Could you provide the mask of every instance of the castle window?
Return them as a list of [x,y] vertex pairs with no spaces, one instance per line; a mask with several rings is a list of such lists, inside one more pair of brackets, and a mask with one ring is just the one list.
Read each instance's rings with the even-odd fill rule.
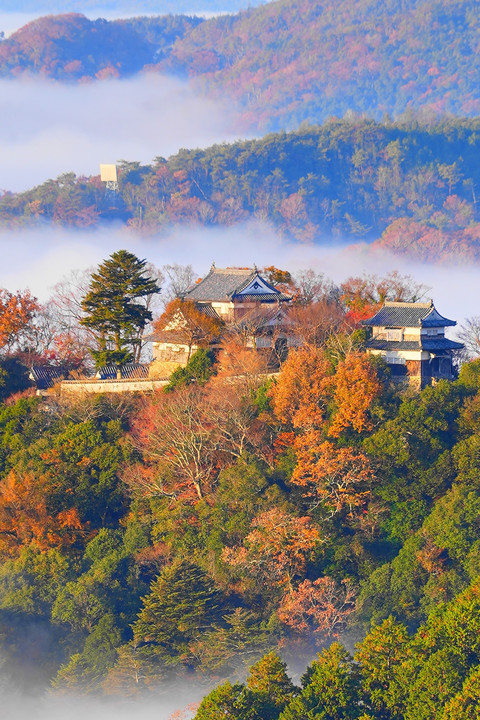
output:
[[388,341],[402,341],[403,339],[403,330],[399,329],[387,328],[386,332],[387,340]]
[[402,357],[394,353],[391,353],[387,352],[386,355],[385,359],[388,364],[397,365],[404,365],[406,362],[405,358]]

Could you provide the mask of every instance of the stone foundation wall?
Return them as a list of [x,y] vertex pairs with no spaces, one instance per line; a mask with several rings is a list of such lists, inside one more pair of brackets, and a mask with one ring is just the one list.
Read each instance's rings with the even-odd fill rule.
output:
[[119,393],[126,392],[135,392],[150,393],[168,384],[169,379],[156,379],[145,378],[143,379],[123,379],[101,380],[97,379],[91,380],[64,380],[59,383],[60,394]]

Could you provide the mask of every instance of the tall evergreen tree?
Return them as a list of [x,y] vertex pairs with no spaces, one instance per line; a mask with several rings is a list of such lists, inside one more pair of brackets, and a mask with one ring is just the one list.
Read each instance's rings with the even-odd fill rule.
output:
[[89,290],[81,302],[85,315],[81,322],[95,332],[98,342],[98,349],[91,349],[97,368],[109,363],[119,365],[139,358],[142,333],[148,321],[152,319],[152,315],[146,304],[145,299],[160,291],[156,281],[146,275],[146,261],[125,250],[121,250],[114,253],[100,265],[97,271],[92,274]]

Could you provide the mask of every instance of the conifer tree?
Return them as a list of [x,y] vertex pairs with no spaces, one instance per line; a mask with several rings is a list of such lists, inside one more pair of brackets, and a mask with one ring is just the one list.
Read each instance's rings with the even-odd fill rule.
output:
[[92,329],[98,338],[98,349],[90,349],[97,368],[107,364],[121,365],[132,360],[138,360],[142,333],[148,321],[152,319],[152,315],[144,300],[161,291],[155,280],[145,275],[146,261],[125,250],[121,250],[114,253],[100,265],[97,271],[92,274],[89,290],[81,302],[86,316],[81,320],[82,324]]

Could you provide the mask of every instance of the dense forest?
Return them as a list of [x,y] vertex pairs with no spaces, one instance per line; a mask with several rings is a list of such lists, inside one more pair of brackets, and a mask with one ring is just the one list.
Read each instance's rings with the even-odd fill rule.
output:
[[379,119],[385,112],[396,115],[408,108],[424,108],[434,114],[448,113],[470,115],[479,113],[479,81],[475,59],[479,37],[478,3],[474,0],[338,0],[333,3],[328,0],[280,0],[231,17],[212,19],[175,44],[169,57],[159,67],[198,78],[198,86],[220,97],[227,91],[244,105],[246,126],[268,130],[296,128],[301,121],[320,122],[330,116],[343,116],[347,111],[364,112]]
[[213,146],[204,150],[182,150],[167,160],[159,156],[152,165],[123,161],[119,163],[119,194],[106,193],[99,177],[84,178],[68,172],[31,190],[15,194],[7,192],[0,199],[0,224],[9,228],[53,224],[77,227],[95,227],[106,221],[120,221],[137,232],[160,233],[174,224],[226,226],[254,219],[270,223],[280,233],[300,241],[330,244],[340,241],[376,240],[375,245],[435,263],[452,258],[458,261],[476,260],[480,257],[477,189],[480,185],[480,170],[476,159],[480,149],[479,120],[453,119],[429,124],[407,117],[400,121],[379,123],[359,119],[331,121],[321,126],[308,126],[291,133],[270,134],[261,139]]
[[71,14],[43,17],[30,23],[0,43],[0,76],[18,76],[31,73],[66,81],[109,78],[130,75],[138,72],[148,65],[159,61],[169,51],[176,40],[201,22],[200,18],[172,15],[150,18],[135,18],[128,20],[108,21],[101,19],[92,21],[80,14]]
[[[0,430],[0,628],[1,680],[28,693],[54,691],[126,697],[151,696],[178,680],[223,683],[206,696],[197,710],[197,720],[296,720],[306,718],[420,719],[477,717],[457,712],[478,702],[480,505],[478,435],[480,392],[480,360],[464,362],[457,379],[416,392],[393,385],[386,365],[363,352],[364,334],[354,318],[374,310],[384,297],[414,297],[422,290],[407,277],[349,278],[339,288],[308,270],[293,280],[287,272],[267,267],[271,277],[296,288],[292,319],[304,345],[291,350],[275,378],[268,374],[264,359],[233,329],[216,352],[200,348],[166,388],[149,395],[121,394],[70,398],[52,390],[43,400],[18,383],[27,341],[40,321],[41,310],[30,295],[2,292],[0,308],[2,355]],[[125,342],[132,343],[130,306],[138,318],[138,299],[159,290],[144,262],[121,250],[98,267],[79,302],[84,312],[79,322],[105,340],[104,327],[116,337],[105,299],[132,287],[132,299],[123,304]],[[288,676],[285,662],[306,666],[318,650],[322,650],[296,686]],[[356,647],[355,663],[337,639]],[[129,267],[129,278],[117,271]],[[141,325],[150,313],[144,308]]]
[[476,0],[341,0],[332,3],[328,0],[280,0],[231,15],[212,18],[202,22],[184,18],[142,18],[135,21],[91,21],[79,15],[50,16],[30,23],[0,44],[0,75],[38,74],[65,80],[122,76],[145,69],[191,78],[195,87],[213,97],[228,98],[241,108],[243,130],[267,131],[296,128],[303,121],[318,123],[332,116],[343,117],[347,112],[366,113],[379,120],[385,112],[395,116],[409,109],[423,109],[434,116],[447,113],[468,116],[480,113],[478,64],[475,60],[479,41],[478,9]]

